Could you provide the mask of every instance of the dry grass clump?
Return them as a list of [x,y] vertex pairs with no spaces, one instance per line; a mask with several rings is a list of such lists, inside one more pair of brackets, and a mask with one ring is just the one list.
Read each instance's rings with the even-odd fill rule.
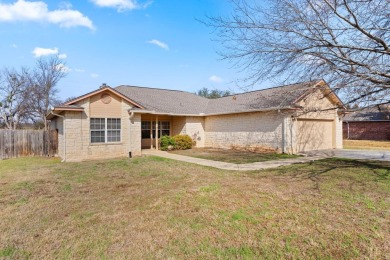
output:
[[281,152],[276,149],[271,147],[265,146],[231,146],[231,149],[237,151],[247,152],[258,153],[279,153]]
[[51,259],[55,258],[100,259],[217,259],[286,258],[385,259],[390,248],[389,218],[390,204],[390,162],[363,162],[333,159],[263,171],[244,172],[230,172],[154,157],[94,161],[79,163],[60,163],[55,159],[28,158],[0,161],[0,257],[16,259]]
[[390,150],[390,141],[381,141],[363,140],[343,140],[343,144],[345,149],[359,149],[378,150]]

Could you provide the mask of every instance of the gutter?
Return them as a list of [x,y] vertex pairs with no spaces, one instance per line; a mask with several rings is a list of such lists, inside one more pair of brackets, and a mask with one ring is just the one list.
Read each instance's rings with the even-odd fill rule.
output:
[[65,116],[60,115],[52,112],[50,112],[50,114],[63,118],[63,127],[64,143],[64,157],[62,161],[60,162],[65,162],[66,160],[66,136],[65,132],[66,128],[66,123]]
[[196,117],[213,116],[222,115],[237,114],[255,112],[261,112],[276,111],[280,112],[280,110],[298,110],[302,108],[300,107],[292,107],[288,106],[290,107],[270,108],[264,109],[260,109],[241,111],[236,111],[220,113],[214,113],[208,114],[204,113],[194,114],[183,114],[168,112],[169,113],[157,112],[154,110],[133,110],[129,109],[128,112],[131,113],[148,114],[159,115],[180,116],[192,116]]

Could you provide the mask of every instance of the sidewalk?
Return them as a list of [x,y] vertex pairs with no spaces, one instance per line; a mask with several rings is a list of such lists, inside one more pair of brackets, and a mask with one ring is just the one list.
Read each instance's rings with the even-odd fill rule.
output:
[[267,161],[263,162],[259,162],[244,164],[238,164],[215,161],[186,156],[174,154],[158,150],[143,150],[142,153],[144,155],[151,155],[191,163],[217,168],[225,170],[231,170],[246,171],[267,169],[294,164],[301,163],[305,163],[326,158],[331,157],[325,154],[314,156],[294,158],[295,159],[286,159]]

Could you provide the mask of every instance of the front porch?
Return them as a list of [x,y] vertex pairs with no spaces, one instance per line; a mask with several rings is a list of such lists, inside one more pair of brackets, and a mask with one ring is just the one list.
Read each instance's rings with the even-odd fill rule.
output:
[[154,114],[141,114],[141,149],[159,149],[160,139],[163,136],[172,136],[180,134],[187,134],[186,129],[186,116],[156,115]]

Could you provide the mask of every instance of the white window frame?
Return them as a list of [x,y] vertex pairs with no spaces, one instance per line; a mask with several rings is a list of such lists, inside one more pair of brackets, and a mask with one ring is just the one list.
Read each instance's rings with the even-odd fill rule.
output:
[[[90,118],[90,143],[93,144],[99,144],[116,143],[120,143],[122,139],[121,137],[122,129],[122,122],[121,118],[109,118],[97,117],[93,117],[95,118]],[[104,119],[104,137],[104,142],[92,142],[92,132],[95,131],[103,131],[103,130],[96,130],[91,129],[91,120],[93,119]],[[116,119],[120,121],[120,125],[119,123],[120,128],[118,129],[108,129],[108,119]],[[108,131],[119,131],[119,141],[108,141]]]

